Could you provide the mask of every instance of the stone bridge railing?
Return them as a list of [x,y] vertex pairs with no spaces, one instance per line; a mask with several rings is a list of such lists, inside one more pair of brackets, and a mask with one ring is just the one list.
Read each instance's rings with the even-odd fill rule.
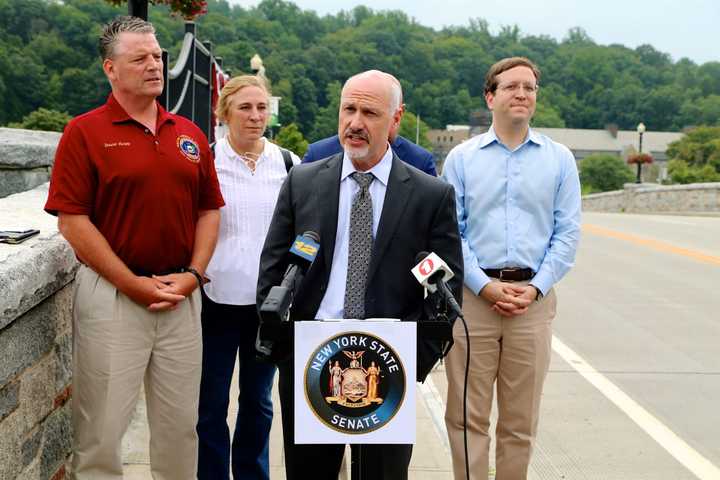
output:
[[71,319],[72,283],[77,266],[73,251],[57,231],[55,218],[42,211],[47,194],[47,183],[28,191],[0,199],[0,229],[13,230],[35,228],[40,230],[40,234],[18,245],[0,244],[0,479],[57,480],[64,477],[64,464],[69,455],[72,436],[70,422],[71,366],[72,324]]
[[[48,181],[55,150],[60,137],[60,133],[6,128],[0,128],[0,198],[12,194],[29,190]],[[0,225],[0,229],[6,228]]]
[[720,183],[700,183],[696,184],[663,186],[651,184],[626,184],[623,190],[587,195],[583,197],[583,210],[594,212],[616,212],[662,214],[713,215],[720,215]]

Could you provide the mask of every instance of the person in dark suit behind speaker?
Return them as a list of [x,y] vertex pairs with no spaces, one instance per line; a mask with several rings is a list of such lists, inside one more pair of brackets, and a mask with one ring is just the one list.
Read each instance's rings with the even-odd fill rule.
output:
[[[389,133],[399,124],[402,110],[400,89],[393,77],[381,71],[367,71],[350,78],[341,92],[338,133],[344,152],[319,161],[294,167],[282,186],[261,257],[257,304],[261,306],[272,286],[280,283],[288,263],[287,253],[296,235],[311,230],[320,234],[320,250],[298,290],[291,312],[291,320],[334,318],[383,318],[418,319],[423,306],[423,289],[410,272],[420,251],[432,251],[444,259],[456,275],[449,283],[456,297],[461,301],[462,253],[454,205],[454,190],[451,186],[400,161],[388,144]],[[294,445],[292,342],[276,342],[274,355],[284,358],[278,364],[287,480],[311,477],[321,480],[337,479],[345,445]],[[413,445],[363,445],[360,463],[364,478],[395,480],[406,479]],[[424,377],[433,363],[417,365]]]
[[[401,123],[398,122],[397,125],[392,126],[390,131],[389,138],[391,149],[400,159],[408,164],[433,176],[437,176],[434,157],[431,152],[403,137],[397,134]],[[343,146],[338,135],[335,135],[310,144],[302,160],[302,163],[310,163],[343,152]],[[393,76],[388,74],[388,78],[394,83],[400,94],[400,112],[401,118],[404,111],[404,105],[402,102],[402,90],[399,81]]]

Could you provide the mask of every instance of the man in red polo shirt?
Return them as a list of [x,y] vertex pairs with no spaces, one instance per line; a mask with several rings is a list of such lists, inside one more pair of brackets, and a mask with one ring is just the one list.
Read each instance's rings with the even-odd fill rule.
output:
[[185,118],[166,112],[155,100],[163,88],[161,51],[151,24],[137,18],[119,17],[105,27],[99,42],[104,71],[113,90],[106,104],[74,119],[67,125],[57,150],[46,211],[59,217],[59,229],[83,264],[77,274],[74,304],[73,399],[74,449],[71,479],[122,479],[121,445],[144,378],[151,438],[150,452],[153,477],[157,480],[188,480],[196,478],[197,439],[195,430],[201,366],[200,299],[199,286],[216,241],[222,199],[208,143],[201,130]]

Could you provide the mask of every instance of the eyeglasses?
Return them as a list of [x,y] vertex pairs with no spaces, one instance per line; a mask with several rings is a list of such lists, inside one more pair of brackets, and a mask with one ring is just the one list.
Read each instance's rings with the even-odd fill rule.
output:
[[521,88],[525,95],[532,95],[536,94],[539,88],[539,85],[535,84],[515,82],[510,83],[498,85],[497,89],[504,93],[517,93]]

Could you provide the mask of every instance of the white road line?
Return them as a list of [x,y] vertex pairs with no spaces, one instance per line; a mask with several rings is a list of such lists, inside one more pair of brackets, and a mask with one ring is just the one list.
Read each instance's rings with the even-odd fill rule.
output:
[[552,345],[554,351],[613,403],[660,445],[689,470],[700,480],[715,480],[720,479],[720,470],[708,460],[689,445],[661,422],[633,400],[608,379],[597,371],[576,353],[554,335]]
[[450,451],[448,436],[444,418],[445,406],[440,394],[429,374],[424,383],[417,383],[418,390],[429,413],[435,430],[445,449],[448,455]]

